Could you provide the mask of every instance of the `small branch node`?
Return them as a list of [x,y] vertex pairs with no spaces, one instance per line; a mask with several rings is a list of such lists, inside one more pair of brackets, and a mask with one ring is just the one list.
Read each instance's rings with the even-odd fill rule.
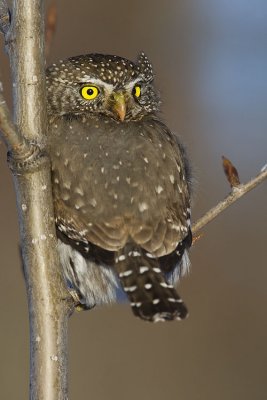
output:
[[240,181],[237,169],[235,167],[229,159],[223,156],[222,156],[224,172],[225,172],[226,177],[232,188],[237,187],[240,185]]
[[27,147],[23,144],[21,147],[19,146],[11,151],[8,152],[8,156],[7,158],[9,166],[12,171],[14,175],[19,175],[23,172],[31,172],[36,170],[45,163],[50,161],[45,152],[36,144],[31,144]]

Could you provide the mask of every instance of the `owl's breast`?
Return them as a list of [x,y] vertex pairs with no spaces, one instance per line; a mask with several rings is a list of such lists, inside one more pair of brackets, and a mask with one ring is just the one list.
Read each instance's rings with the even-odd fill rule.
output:
[[93,223],[110,219],[115,216],[123,216],[130,219],[132,217],[142,220],[153,220],[170,216],[180,207],[184,207],[183,193],[188,192],[184,176],[184,167],[182,157],[169,132],[163,124],[151,119],[134,122],[121,123],[103,118],[103,120],[95,119],[86,119],[82,124],[78,121],[68,121],[62,120],[51,127],[53,131],[49,135],[49,139],[53,173],[53,189],[56,202],[64,202],[66,207],[78,211],[89,221]]

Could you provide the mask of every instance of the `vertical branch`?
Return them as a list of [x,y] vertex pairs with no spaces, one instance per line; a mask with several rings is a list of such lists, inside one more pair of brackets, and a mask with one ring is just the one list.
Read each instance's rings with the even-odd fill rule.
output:
[[[16,191],[22,249],[28,298],[30,325],[30,400],[60,400],[67,399],[67,322],[71,303],[67,301],[68,295],[60,271],[57,253],[50,178],[50,163],[45,151],[46,113],[46,94],[44,78],[44,13],[42,0],[14,0],[11,25],[9,29],[5,29],[5,37],[10,59],[13,79],[15,115],[15,125],[9,124],[6,108],[1,109],[7,118],[6,124],[0,123],[4,138],[8,146],[10,166],[13,172]],[[16,140],[16,125],[18,138],[24,136],[26,141]]]

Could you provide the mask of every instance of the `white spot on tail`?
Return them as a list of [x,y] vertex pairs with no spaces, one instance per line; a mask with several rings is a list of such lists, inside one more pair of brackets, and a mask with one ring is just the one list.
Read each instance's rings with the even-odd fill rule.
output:
[[149,269],[147,266],[141,266],[139,269],[140,274],[142,274],[150,270]]
[[164,315],[163,317],[162,314],[158,313],[153,316],[153,321],[156,322],[161,322],[165,321]]
[[182,303],[183,302],[182,299],[168,298],[168,301],[174,303]]
[[130,276],[133,272],[132,270],[129,270],[119,273],[119,277],[121,278]]
[[156,258],[153,254],[147,252],[146,255],[148,258],[154,258],[152,259]]
[[137,288],[137,287],[135,284],[134,286],[126,287],[124,287],[125,292],[134,292]]
[[161,282],[160,285],[164,288],[173,288],[173,285],[170,285],[165,282]]
[[141,307],[142,303],[140,302],[135,302],[137,303],[132,302],[131,305],[133,307],[137,307],[137,308]]
[[137,257],[142,255],[137,251],[131,251],[127,254],[131,257]]

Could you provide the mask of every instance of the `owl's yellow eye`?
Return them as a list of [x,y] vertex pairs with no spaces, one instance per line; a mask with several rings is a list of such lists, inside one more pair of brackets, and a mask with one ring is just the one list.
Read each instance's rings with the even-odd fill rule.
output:
[[133,93],[136,98],[139,98],[141,95],[141,87],[138,85],[136,85],[133,90]]
[[85,86],[81,89],[81,93],[80,91],[82,97],[87,100],[91,100],[95,99],[98,95],[99,93],[99,89],[95,86]]

